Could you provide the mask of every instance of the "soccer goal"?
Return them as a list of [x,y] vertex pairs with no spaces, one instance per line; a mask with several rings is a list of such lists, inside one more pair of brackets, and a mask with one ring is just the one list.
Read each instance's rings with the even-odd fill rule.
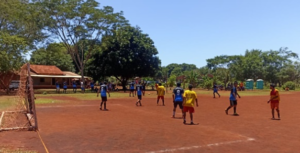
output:
[[33,81],[31,77],[30,70],[30,64],[28,63],[22,66],[20,71],[19,74],[20,78],[19,87],[17,93],[14,98],[14,100],[10,101],[13,103],[14,107],[11,109],[6,111],[2,111],[0,118],[0,131],[19,130],[38,130],[37,116],[36,112],[35,103],[35,99],[33,89]]

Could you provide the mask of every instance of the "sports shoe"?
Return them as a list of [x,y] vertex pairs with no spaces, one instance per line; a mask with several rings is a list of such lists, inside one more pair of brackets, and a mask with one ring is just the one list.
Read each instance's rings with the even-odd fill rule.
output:
[[194,123],[192,122],[189,124],[194,125]]
[[173,118],[175,118],[174,114],[172,117]]
[[136,102],[136,106],[138,106],[138,102]]
[[100,109],[101,110],[102,110],[101,106]]
[[228,110],[225,110],[226,115],[228,115]]
[[186,124],[186,121],[184,119],[183,124]]
[[240,115],[238,113],[234,113],[233,115]]

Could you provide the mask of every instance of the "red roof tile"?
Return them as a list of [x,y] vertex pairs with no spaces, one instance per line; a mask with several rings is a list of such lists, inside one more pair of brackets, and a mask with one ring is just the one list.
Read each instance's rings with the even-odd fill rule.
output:
[[64,74],[59,68],[55,66],[43,65],[30,65],[30,67],[31,71],[39,75],[64,75]]

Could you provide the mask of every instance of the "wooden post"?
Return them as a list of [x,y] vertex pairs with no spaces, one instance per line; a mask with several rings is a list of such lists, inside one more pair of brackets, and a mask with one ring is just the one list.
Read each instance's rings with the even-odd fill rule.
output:
[[35,102],[33,88],[32,77],[31,79],[30,69],[30,65],[31,64],[27,63],[28,73],[28,79],[29,83],[30,93],[32,104],[32,109],[34,117],[35,123],[35,129],[38,130],[37,115],[36,113]]

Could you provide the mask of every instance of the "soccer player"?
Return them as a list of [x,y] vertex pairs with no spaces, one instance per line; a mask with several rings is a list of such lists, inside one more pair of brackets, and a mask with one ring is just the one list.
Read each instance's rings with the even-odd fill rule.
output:
[[138,99],[137,103],[136,101],[136,105],[137,107],[139,102],[140,106],[142,106],[142,104],[141,103],[143,91],[144,90],[142,84],[141,86],[141,82],[138,82],[138,84],[136,86],[135,96],[137,93]]
[[67,89],[67,82],[65,80],[63,83],[63,93],[66,93]]
[[85,89],[84,84],[82,79],[81,82],[81,92],[84,93],[85,91]]
[[60,93],[60,86],[58,81],[57,80],[55,84],[56,86],[56,92],[59,93]]
[[157,98],[157,106],[158,104],[160,99],[162,99],[163,106],[165,106],[164,103],[165,87],[164,86],[163,87],[161,83],[158,84],[157,93],[158,97]]
[[76,81],[74,79],[72,82],[73,90],[73,92],[76,93],[77,88]]
[[105,81],[104,84],[103,83],[100,87],[100,89],[97,93],[97,98],[99,96],[99,92],[101,92],[101,98],[102,100],[100,106],[100,110],[102,110],[102,106],[104,103],[104,110],[108,110],[106,109],[107,95],[108,92],[110,98],[110,94],[108,89],[107,84]]
[[92,81],[90,82],[91,92],[94,92],[94,81]]
[[173,111],[173,116],[171,117],[175,118],[175,114],[177,106],[178,104],[180,109],[181,109],[182,115],[183,117],[183,110],[182,112],[183,106],[183,96],[184,90],[180,87],[181,85],[181,83],[177,83],[177,87],[175,89],[174,87],[173,93],[173,97],[172,95],[173,99],[174,106]]
[[131,93],[134,98],[134,82],[133,80],[130,84],[130,91],[129,95],[131,98]]
[[215,98],[215,94],[217,94],[220,98],[220,94],[218,93],[218,89],[216,84],[214,84],[213,89],[213,95],[214,97],[212,98]]
[[271,91],[270,94],[270,100],[267,102],[270,103],[272,111],[272,119],[276,119],[274,117],[274,109],[276,109],[278,117],[278,119],[280,119],[279,104],[280,99],[279,92],[276,88],[275,90],[275,86],[276,85],[272,84],[270,86]]
[[238,96],[240,98],[241,98],[239,94],[237,92],[237,88],[236,88],[238,83],[237,83],[235,80],[234,85],[231,89],[230,98],[230,105],[225,111],[225,112],[228,116],[228,110],[233,107],[234,107],[234,115],[239,115],[236,113],[237,101],[236,97]]
[[183,119],[184,119],[183,123],[186,124],[186,112],[189,112],[191,121],[191,124],[194,124],[193,121],[194,105],[195,101],[198,108],[198,104],[197,95],[195,91],[192,91],[193,86],[191,85],[188,86],[189,90],[186,90],[183,95]]

